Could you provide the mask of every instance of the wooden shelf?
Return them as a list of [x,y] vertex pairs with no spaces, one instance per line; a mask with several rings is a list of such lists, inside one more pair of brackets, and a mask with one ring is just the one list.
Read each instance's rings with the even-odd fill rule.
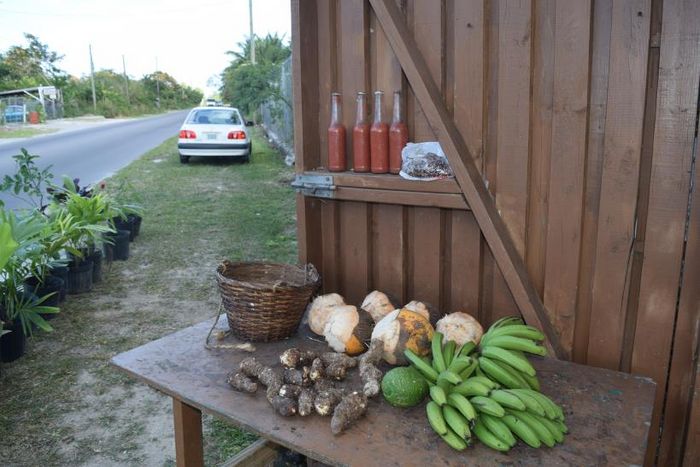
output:
[[327,198],[333,199],[379,203],[435,207],[452,209],[469,210],[469,206],[464,198],[458,185],[454,179],[448,179],[432,181],[413,181],[404,179],[397,175],[387,174],[374,174],[347,172],[330,172],[322,170],[304,172],[309,175],[322,175],[332,177],[335,188]]

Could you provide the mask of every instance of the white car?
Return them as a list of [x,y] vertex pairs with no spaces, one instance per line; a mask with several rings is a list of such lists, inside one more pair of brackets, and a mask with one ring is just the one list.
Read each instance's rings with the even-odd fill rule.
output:
[[252,150],[252,144],[246,126],[251,126],[252,123],[244,121],[238,109],[227,107],[198,107],[191,110],[180,129],[178,143],[178,150],[181,163],[188,163],[191,156],[215,157],[237,157],[248,163]]

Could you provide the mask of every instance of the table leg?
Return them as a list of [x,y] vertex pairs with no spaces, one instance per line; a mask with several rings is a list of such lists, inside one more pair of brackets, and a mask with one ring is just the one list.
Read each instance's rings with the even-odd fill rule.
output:
[[178,467],[203,467],[203,453],[202,434],[201,411],[173,397],[173,409],[176,455],[176,463]]

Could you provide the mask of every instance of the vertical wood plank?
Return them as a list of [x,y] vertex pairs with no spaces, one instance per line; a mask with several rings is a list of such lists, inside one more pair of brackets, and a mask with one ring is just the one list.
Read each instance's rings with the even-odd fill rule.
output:
[[339,243],[341,285],[340,289],[347,303],[361,303],[369,290],[371,281],[371,269],[369,261],[372,256],[370,238],[370,207],[369,203],[343,201],[339,203],[339,238]]
[[588,364],[614,369],[619,367],[626,309],[626,293],[635,222],[635,214],[643,116],[650,18],[650,0],[636,0],[627,2],[613,2],[607,115],[604,142],[604,157],[599,214],[600,226],[598,230],[595,275],[593,282],[591,321],[596,326],[591,326],[589,337]]
[[700,465],[700,361],[697,360],[699,350],[696,346],[696,364],[694,376],[690,378],[694,380],[694,384],[691,384],[692,392],[690,396],[691,400],[691,406],[689,407],[688,414],[689,423],[687,429],[685,440],[685,449],[683,455],[683,466],[695,466]]
[[[500,2],[498,10],[499,31],[498,38],[498,89],[496,149],[495,190],[496,206],[507,227],[518,253],[524,258],[525,248],[525,227],[528,198],[530,71],[531,45],[531,2],[527,0],[510,2]],[[492,320],[519,312],[500,270],[496,268],[494,274],[492,310],[491,315]]]
[[324,293],[338,292],[341,286],[339,277],[341,268],[340,261],[341,262],[338,239],[340,235],[339,217],[338,213],[340,201],[322,200],[321,203],[321,226],[320,226],[322,238],[322,267],[321,272],[322,276]]
[[344,0],[338,2],[337,16],[340,25],[337,37],[339,48],[339,55],[342,59],[338,62],[340,86],[342,94],[343,110],[343,119],[348,137],[346,137],[346,148],[348,160],[348,168],[352,168],[352,143],[351,132],[355,122],[355,114],[356,92],[361,91],[367,91],[370,85],[369,72],[369,26],[368,5],[366,0]]
[[526,266],[539,295],[543,297],[545,270],[545,260],[547,248],[547,225],[550,167],[550,160],[552,147],[552,117],[554,85],[555,35],[556,4],[554,0],[543,0],[534,3],[533,24],[532,85],[532,101],[530,119],[530,164],[526,246]]
[[317,137],[319,133],[317,114],[319,106],[318,93],[318,54],[317,47],[318,39],[316,26],[317,22],[315,1],[302,2],[298,0],[293,0],[291,5],[292,17],[292,66],[294,76],[300,76],[304,69],[304,80],[293,79],[294,125],[294,141],[296,165],[297,172],[315,168],[319,166],[319,141]]
[[604,142],[607,108],[608,103],[607,99],[609,75],[611,30],[612,26],[612,0],[594,0],[593,10],[594,16],[591,43],[591,59],[588,134],[585,174],[585,184],[579,284],[577,298],[577,311],[575,324],[573,358],[578,363],[587,363],[593,281],[595,266],[601,185],[604,154]]
[[[632,365],[632,372],[652,377],[662,389],[667,383],[669,357],[673,356],[675,360],[674,377],[668,386],[668,395],[661,391],[657,393],[656,408],[650,432],[650,440],[656,440],[663,409],[663,433],[659,461],[660,465],[674,465],[680,458],[680,442],[688,404],[688,389],[682,381],[684,375],[692,374],[692,338],[689,331],[694,328],[692,318],[698,318],[697,305],[694,311],[682,315],[676,308],[683,256],[691,170],[696,123],[700,66],[700,3],[688,0],[664,0],[663,7],[658,88],[652,165],[644,252]],[[698,289],[697,276],[688,281],[683,277],[683,286]],[[691,266],[696,257],[686,256],[687,265]],[[689,236],[690,243],[697,241]]]
[[300,194],[296,194],[297,232],[298,258],[301,264],[311,263],[320,271],[322,271],[323,257],[321,229],[322,224],[321,211],[321,203],[319,199],[309,197],[305,197]]
[[200,467],[204,465],[203,458],[201,411],[177,399],[173,398],[173,410],[176,454],[176,461],[177,467]]
[[394,306],[399,306],[407,302],[404,294],[405,286],[404,279],[405,259],[404,254],[406,238],[404,224],[404,207],[396,205],[377,204],[373,206],[372,227],[372,263],[373,271],[371,288],[383,291],[395,300]]
[[559,0],[556,7],[552,133],[549,187],[549,203],[545,273],[544,304],[559,335],[562,346],[569,356],[572,352],[578,281],[583,200],[588,98],[588,79],[591,2],[578,0]]
[[[393,108],[393,92],[402,90],[402,71],[397,59],[393,52],[381,25],[378,21],[374,12],[370,8],[370,45],[372,60],[371,80],[372,84],[369,90],[371,99],[372,96],[370,91],[381,90],[385,93],[382,111],[387,122],[390,122]],[[405,114],[405,105],[406,97],[402,92],[402,96],[404,103],[403,108]],[[400,4],[400,0],[397,0],[397,4]]]
[[484,48],[485,44],[484,3],[479,0],[449,0],[451,16],[446,19],[452,23],[452,46],[450,50],[452,101],[451,105],[456,126],[463,138],[474,158],[475,163],[479,169],[483,171],[483,137],[484,87]]
[[[431,0],[409,0],[407,17],[414,36],[417,40],[418,47],[429,67],[432,76],[439,86],[443,79],[442,22],[444,2]],[[436,137],[415,97],[411,92],[408,97],[408,107],[410,136],[408,140],[417,142],[426,141],[435,141]]]
[[409,293],[406,301],[419,300],[427,303],[436,308],[440,305],[441,253],[443,249],[441,243],[441,219],[440,208],[431,208],[415,207],[410,209],[408,227],[411,233],[410,237],[409,252],[411,258]]
[[[484,54],[486,28],[485,21],[484,2],[475,0],[449,0],[447,6],[447,15],[446,20],[450,34],[447,69],[449,86],[447,95],[457,128],[471,152],[478,170],[483,171],[484,135],[484,126],[483,121],[485,97],[484,86],[485,65]],[[450,246],[450,257],[449,279],[445,281],[449,291],[448,311],[466,311],[478,318],[481,314],[480,292],[481,286],[481,268],[482,242],[479,227],[471,213],[452,211],[449,236]]]
[[[319,103],[318,107],[319,163],[320,167],[328,167],[328,145],[327,130],[330,124],[330,96],[337,88],[336,52],[335,48],[336,42],[336,0],[317,0],[318,36],[318,57]],[[302,70],[302,74],[294,76],[306,77]]]
[[448,311],[464,311],[476,317],[479,315],[480,267],[480,254],[481,236],[478,224],[471,212],[452,210],[451,227],[449,238],[451,243],[450,272],[450,280],[448,284],[450,289]]

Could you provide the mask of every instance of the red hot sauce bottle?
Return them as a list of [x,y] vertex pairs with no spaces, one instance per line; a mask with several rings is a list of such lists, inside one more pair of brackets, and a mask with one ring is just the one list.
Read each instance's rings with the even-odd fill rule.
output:
[[353,165],[354,171],[363,173],[370,171],[370,126],[367,119],[367,104],[365,92],[357,92],[357,109],[356,122],[353,131]]
[[401,121],[401,95],[399,91],[395,91],[393,99],[393,112],[392,121],[389,132],[389,172],[396,175],[400,172],[402,163],[401,152],[408,142],[408,129],[405,123]]
[[374,94],[375,98],[374,103],[374,119],[370,131],[371,167],[371,172],[379,174],[388,172],[389,168],[389,129],[387,123],[382,122],[382,105],[383,91],[376,91]]
[[345,171],[347,166],[346,157],[346,135],[345,128],[342,123],[341,97],[341,93],[332,93],[331,98],[331,121],[328,130],[328,169],[332,172],[340,172]]

